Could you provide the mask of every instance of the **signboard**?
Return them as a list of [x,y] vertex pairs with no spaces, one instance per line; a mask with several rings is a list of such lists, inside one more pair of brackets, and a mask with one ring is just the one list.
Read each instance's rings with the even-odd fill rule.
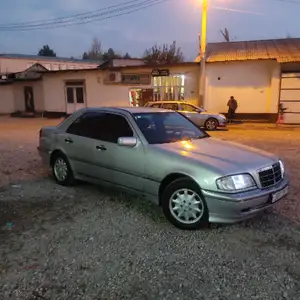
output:
[[152,75],[153,77],[168,76],[170,75],[170,73],[168,69],[153,69],[152,71]]
[[122,74],[122,83],[125,84],[143,84],[147,85],[151,83],[150,79],[150,75],[148,74]]

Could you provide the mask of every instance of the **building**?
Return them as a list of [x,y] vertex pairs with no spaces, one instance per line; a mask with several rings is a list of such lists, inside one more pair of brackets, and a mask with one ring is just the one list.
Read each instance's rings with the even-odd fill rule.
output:
[[[146,65],[141,59],[116,59],[93,67],[59,70],[50,70],[42,64],[37,63],[23,71],[10,74],[0,80],[0,113],[26,112],[31,114],[42,113],[69,114],[82,107],[99,106],[119,106],[138,105],[143,106],[147,101],[164,100],[184,100],[197,104],[199,100],[199,62],[189,62],[167,65]],[[238,101],[237,116],[241,119],[259,120],[276,122],[280,102],[286,110],[284,114],[284,122],[291,124],[300,124],[300,39],[287,39],[235,42],[213,43],[207,46],[207,56],[205,94],[203,105],[205,109],[212,112],[227,113],[227,102],[230,96],[234,96]]]
[[17,73],[0,81],[0,107],[2,113],[26,112],[32,114],[40,113],[61,115],[70,114],[76,110],[84,107],[101,106],[131,106],[143,105],[148,101],[164,99],[173,100],[183,99],[196,104],[198,97],[198,82],[199,64],[194,62],[188,62],[179,64],[154,66],[148,65],[138,65],[111,67],[110,65],[101,65],[96,68],[73,70],[64,70],[50,71],[39,64],[34,65],[23,72]]
[[205,94],[204,106],[207,110],[225,113],[227,110],[227,102],[230,96],[235,96],[239,105],[237,113],[239,118],[246,119],[257,119],[273,121],[277,119],[279,102],[285,107],[284,120],[285,123],[295,123],[300,124],[300,38],[252,41],[213,43],[208,45],[207,50],[207,58]]
[[33,55],[11,54],[0,54],[0,74],[6,74],[18,72],[22,72],[32,66],[38,63],[44,67],[49,70],[79,69],[96,68],[100,63],[99,61],[95,61],[76,59],[65,58],[53,57],[48,57]]

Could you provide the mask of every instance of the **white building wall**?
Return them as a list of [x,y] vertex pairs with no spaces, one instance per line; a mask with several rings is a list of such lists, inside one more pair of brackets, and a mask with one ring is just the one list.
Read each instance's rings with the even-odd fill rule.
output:
[[43,112],[44,110],[44,99],[43,86],[43,82],[41,81],[29,81],[27,82],[17,82],[13,84],[13,90],[15,106],[15,110],[18,111],[25,111],[25,104],[24,87],[29,86],[33,87],[33,93],[35,109],[36,112]]
[[9,114],[14,112],[15,111],[14,100],[13,89],[13,85],[11,84],[7,85],[0,85],[0,114]]
[[206,92],[204,104],[204,108],[210,111],[219,112],[228,112],[227,103],[230,96],[234,96],[238,102],[238,108],[237,113],[277,113],[277,109],[279,96],[280,72],[280,65],[274,61],[243,61],[239,62],[230,62],[208,63],[206,70]]
[[[52,74],[44,74],[43,79],[44,105],[46,111],[57,112],[66,112],[65,81],[72,80],[85,80],[85,90],[86,102],[88,107],[101,106],[129,106],[129,90],[133,88],[142,89],[153,88],[153,80],[150,75],[151,80],[151,84],[147,85],[131,84],[133,85],[115,84],[105,84],[104,80],[109,72],[101,70],[81,71],[78,71],[71,72],[64,72]],[[181,74],[185,74],[185,100],[196,104],[198,96],[198,74],[199,70],[198,66],[193,66],[191,67],[178,67],[170,69],[170,74],[174,75]],[[121,74],[151,74],[152,69],[138,68],[127,70],[123,69]]]
[[66,112],[65,81],[76,80],[85,80],[85,96],[87,107],[100,106],[129,106],[129,98],[128,94],[129,90],[128,86],[114,85],[106,85],[102,83],[105,75],[105,71],[96,71],[90,71],[86,72],[82,71],[71,73],[70,72],[52,75],[44,75],[43,83],[45,110],[53,112]]

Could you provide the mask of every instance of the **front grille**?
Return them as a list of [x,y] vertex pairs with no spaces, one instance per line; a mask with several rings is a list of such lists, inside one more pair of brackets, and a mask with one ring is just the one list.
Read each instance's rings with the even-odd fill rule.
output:
[[268,168],[264,168],[264,169],[258,172],[259,177],[261,185],[264,188],[266,188],[276,184],[277,183],[282,180],[282,174],[280,164],[279,162],[274,164]]

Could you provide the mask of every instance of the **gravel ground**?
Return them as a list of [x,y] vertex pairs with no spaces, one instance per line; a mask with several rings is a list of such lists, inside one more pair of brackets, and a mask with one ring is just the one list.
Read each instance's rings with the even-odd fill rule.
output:
[[241,299],[280,299],[299,300],[300,290],[300,203],[298,196],[300,189],[300,131],[282,131],[232,130],[213,133],[214,136],[243,143],[274,152],[285,160],[291,179],[291,193],[287,199],[278,204],[274,210],[243,223],[230,226],[217,226],[201,231],[188,232],[177,230],[166,221],[158,207],[135,198],[86,184],[81,184],[73,188],[65,188],[56,185],[49,176],[49,172],[42,166],[36,152],[38,130],[42,125],[58,123],[57,120],[8,119],[0,117],[0,288],[0,300],[74,300],[151,299],[155,300],[166,299],[228,300]]

